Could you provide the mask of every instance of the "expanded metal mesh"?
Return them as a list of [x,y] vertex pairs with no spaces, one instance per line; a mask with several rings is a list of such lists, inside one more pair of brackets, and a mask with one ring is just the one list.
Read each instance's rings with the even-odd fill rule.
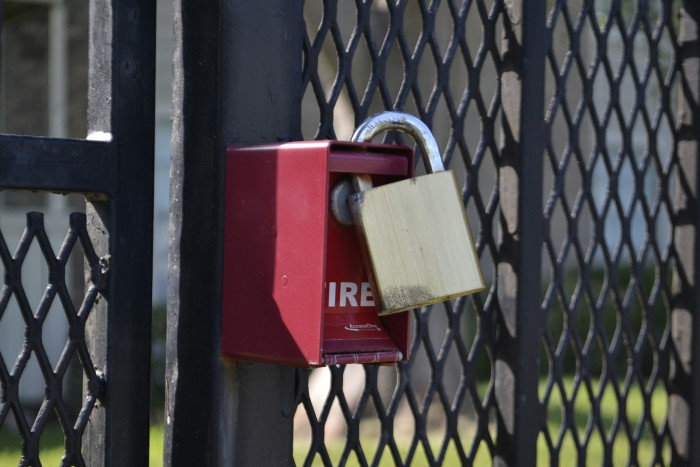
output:
[[543,369],[539,395],[547,413],[546,424],[539,428],[544,463],[563,463],[629,465],[669,464],[671,451],[667,424],[670,350],[671,276],[675,253],[671,227],[678,168],[675,139],[678,82],[676,55],[678,2],[558,2],[551,7],[547,24],[549,43],[546,71],[548,79],[546,126],[549,134],[546,156],[550,184],[544,188],[546,229],[543,258],[546,285],[541,306],[547,327],[542,343]]
[[[547,43],[545,120],[546,142],[543,195],[542,308],[529,316],[543,321],[544,336],[528,336],[540,341],[540,420],[533,420],[533,429],[539,432],[537,455],[541,465],[571,464],[642,465],[670,463],[669,411],[671,278],[676,252],[673,242],[672,221],[678,172],[676,119],[679,73],[676,52],[679,1],[551,1],[543,34]],[[386,109],[399,109],[419,116],[435,131],[446,165],[457,173],[488,287],[482,294],[414,312],[412,360],[395,368],[351,365],[299,372],[298,407],[295,422],[295,459],[298,464],[484,465],[493,463],[497,444],[495,424],[500,417],[493,389],[497,313],[495,265],[499,257],[498,173],[502,110],[500,87],[502,22],[509,21],[502,1],[306,1],[304,138],[349,138],[353,128],[368,115]]]
[[[65,449],[61,465],[86,465],[81,453],[82,437],[93,409],[104,392],[104,378],[96,369],[85,336],[86,325],[94,305],[106,287],[108,264],[96,255],[87,231],[85,213],[71,213],[63,242],[60,246],[52,244],[44,224],[44,214],[36,212],[26,214],[26,226],[16,245],[6,243],[7,232],[0,231],[0,255],[4,280],[0,296],[0,329],[4,338],[0,353],[0,435],[2,451],[22,451],[22,457],[14,461],[21,465],[41,465],[41,446],[55,442],[53,432],[60,429]],[[69,277],[76,266],[76,254],[82,278],[83,261],[89,283],[86,289],[71,287]],[[64,340],[59,352],[47,339],[53,341],[61,336]],[[85,388],[83,401],[80,396],[83,375]],[[15,350],[10,342],[14,340],[22,343]],[[43,386],[42,396],[37,399],[34,394]],[[44,283],[45,287],[33,287],[38,283]],[[39,277],[29,277],[38,273]]]

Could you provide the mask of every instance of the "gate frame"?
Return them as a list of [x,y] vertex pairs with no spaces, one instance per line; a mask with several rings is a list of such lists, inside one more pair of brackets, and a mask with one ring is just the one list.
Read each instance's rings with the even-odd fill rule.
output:
[[[85,194],[89,234],[96,252],[102,259],[102,274],[108,281],[101,299],[90,312],[93,317],[85,328],[84,337],[90,349],[94,371],[100,378],[85,381],[83,390],[87,399],[97,398],[79,446],[74,436],[66,436],[66,462],[81,464],[81,455],[86,465],[148,465],[149,443],[152,245],[154,150],[155,55],[155,0],[90,0],[90,27],[88,114],[88,139],[74,139],[9,135],[0,135],[0,185],[3,189]],[[39,445],[35,439],[25,440],[25,452],[32,463]],[[83,330],[78,327],[71,329],[73,339],[82,339]]]

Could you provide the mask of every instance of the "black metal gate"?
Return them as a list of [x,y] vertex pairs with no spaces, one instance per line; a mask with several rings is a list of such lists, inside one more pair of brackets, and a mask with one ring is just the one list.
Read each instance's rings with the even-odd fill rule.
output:
[[[19,434],[23,455],[19,465],[41,465],[42,437],[48,424],[57,422],[63,431],[65,451],[61,465],[144,465],[148,464],[150,351],[153,182],[155,1],[131,0],[124,1],[94,0],[89,2],[88,138],[77,139],[0,135],[0,189],[14,192],[77,193],[85,194],[85,213],[74,213],[58,226],[66,233],[62,244],[50,241],[41,212],[28,212],[26,227],[17,244],[8,243],[0,231],[0,265],[4,278],[0,299],[0,324],[9,322],[13,303],[21,316],[22,326],[13,331],[24,338],[18,353],[0,355],[0,430],[13,425]],[[28,361],[37,361],[44,383],[44,398],[34,414],[23,406],[22,395]],[[25,282],[28,250],[38,248],[46,268],[45,289],[36,297],[29,297]],[[47,353],[43,342],[53,330],[46,322],[60,314],[69,329],[62,351],[54,362]],[[83,396],[77,411],[69,407],[65,390],[71,365],[83,375]],[[69,264],[83,251],[86,286],[77,297],[67,285]],[[20,10],[22,2],[0,2],[0,13]],[[5,51],[24,44],[4,43]],[[87,2],[80,11],[87,17]]]
[[[422,465],[690,464],[700,458],[698,438],[700,375],[690,367],[700,356],[698,333],[698,261],[697,146],[700,86],[697,1],[593,0],[537,2],[490,0],[334,0],[226,2],[221,7],[188,0],[177,0],[173,161],[173,189],[165,457],[169,465],[285,463],[292,457],[297,464]],[[489,289],[480,295],[414,312],[412,360],[395,368],[348,365],[310,371],[247,363],[223,364],[219,359],[224,148],[230,144],[321,138],[346,138],[368,114],[393,108],[419,115],[435,132],[447,166],[458,175]]]
[[389,108],[416,113],[436,131],[447,167],[459,174],[489,289],[480,295],[414,312],[413,360],[393,370],[369,365],[361,369],[341,366],[298,374],[294,456],[297,464],[351,465],[480,465],[492,463],[514,465],[649,465],[698,462],[698,374],[691,372],[691,362],[700,356],[697,335],[697,206],[698,72],[698,2],[601,0],[539,2],[477,1],[305,1],[305,25],[302,124],[305,138],[348,138],[350,129],[369,114]]

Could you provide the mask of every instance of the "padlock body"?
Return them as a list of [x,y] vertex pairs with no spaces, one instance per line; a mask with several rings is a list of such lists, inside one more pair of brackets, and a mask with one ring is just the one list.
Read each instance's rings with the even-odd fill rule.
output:
[[452,171],[443,171],[378,187],[353,195],[351,205],[358,229],[365,242],[366,255],[371,265],[376,298],[379,302],[379,315],[385,315],[423,306],[476,292],[485,288],[474,244],[457,184]]
[[222,307],[222,355],[227,358],[311,367],[340,363],[391,363],[407,358],[409,338],[409,316],[378,317],[359,242],[354,227],[342,226],[333,218],[329,204],[330,191],[337,181],[352,172],[361,171],[372,174],[375,183],[382,184],[401,180],[411,176],[413,151],[406,147],[320,141],[230,148],[227,154]]

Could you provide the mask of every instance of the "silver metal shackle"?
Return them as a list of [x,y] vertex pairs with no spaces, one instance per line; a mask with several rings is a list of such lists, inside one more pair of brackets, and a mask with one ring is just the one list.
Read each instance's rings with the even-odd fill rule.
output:
[[437,143],[430,129],[419,119],[412,115],[400,112],[392,111],[387,111],[369,117],[358,126],[351,138],[351,141],[360,142],[369,142],[378,134],[385,131],[396,130],[406,133],[414,139],[418,145],[424,162],[427,173],[433,173],[445,170]]
[[[413,138],[419,147],[426,171],[429,174],[445,170],[437,143],[429,128],[419,119],[412,115],[400,112],[386,111],[369,117],[359,125],[352,136],[350,141],[368,143],[376,136],[384,131],[397,130],[407,134]],[[373,188],[370,174],[354,174],[348,179],[342,180],[332,189],[330,204],[333,216],[341,225],[349,226],[354,223],[347,201],[348,197],[356,192],[362,192]]]

